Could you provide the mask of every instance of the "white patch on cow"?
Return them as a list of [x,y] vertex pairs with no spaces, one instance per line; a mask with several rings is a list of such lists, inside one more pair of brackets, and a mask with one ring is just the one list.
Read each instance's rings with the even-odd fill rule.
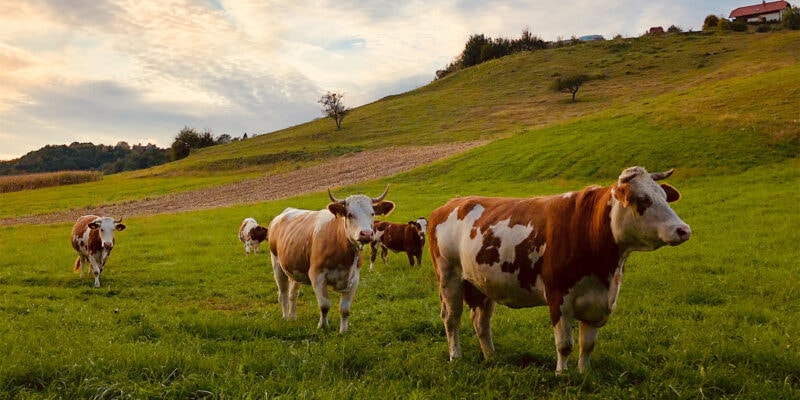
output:
[[336,218],[335,215],[326,209],[324,209],[319,211],[316,215],[316,219],[313,233],[315,235],[328,223]]
[[574,196],[575,193],[573,192],[566,192],[561,195],[562,198],[567,199],[568,199]]
[[[462,219],[457,219],[458,208],[453,210],[446,221],[436,226],[436,235],[440,252],[445,257],[451,260],[460,260],[462,269],[462,277],[470,282],[482,292],[497,302],[513,308],[538,306],[546,304],[543,292],[544,285],[539,276],[532,290],[520,287],[519,270],[510,273],[501,271],[500,265],[504,262],[514,263],[515,259],[514,248],[531,235],[534,227],[521,225],[509,226],[510,220],[503,220],[490,227],[494,236],[501,240],[498,249],[499,261],[492,265],[477,264],[476,258],[483,245],[485,233],[474,227],[476,221],[484,213],[484,207],[477,205]],[[544,244],[529,256],[534,264],[545,252]],[[471,237],[474,229],[475,235]]]
[[609,313],[614,311],[616,307],[616,302],[618,297],[622,282],[624,260],[621,260],[619,266],[610,277],[610,286],[608,292],[608,303]]
[[[586,275],[572,287],[564,298],[560,309],[563,317],[567,319],[575,319],[583,321],[592,326],[597,327],[603,326],[607,321],[615,305],[616,299],[619,289],[619,284],[613,289],[607,288],[599,278],[595,275]],[[609,277],[613,285],[616,272]]]

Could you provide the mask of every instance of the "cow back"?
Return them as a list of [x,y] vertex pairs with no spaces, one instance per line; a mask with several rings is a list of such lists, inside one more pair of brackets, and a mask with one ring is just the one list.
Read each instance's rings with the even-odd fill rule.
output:
[[88,224],[100,217],[93,215],[85,215],[77,219],[72,229],[71,242],[74,249],[79,252],[87,255],[96,253],[102,250],[102,240],[101,242],[99,231],[90,229]]

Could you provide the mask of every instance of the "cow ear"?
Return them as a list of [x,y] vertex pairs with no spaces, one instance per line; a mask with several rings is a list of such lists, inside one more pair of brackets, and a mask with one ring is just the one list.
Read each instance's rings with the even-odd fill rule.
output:
[[347,212],[347,210],[346,205],[338,202],[333,202],[328,205],[327,208],[331,213],[338,217],[342,217],[346,216]]
[[89,222],[88,227],[93,230],[100,228],[100,224],[98,221],[94,221],[90,223]]
[[394,202],[384,200],[380,202],[373,205],[373,209],[376,215],[387,215],[392,212],[395,206]]
[[663,183],[660,185],[665,192],[667,196],[667,201],[670,202],[674,202],[680,199],[681,196],[677,189],[676,189],[670,185],[665,183]]
[[621,203],[623,207],[628,207],[629,203],[630,187],[628,184],[616,184],[614,188],[613,193],[614,197]]
[[121,231],[126,229],[126,226],[123,224],[119,223],[115,225],[115,229],[118,231]]

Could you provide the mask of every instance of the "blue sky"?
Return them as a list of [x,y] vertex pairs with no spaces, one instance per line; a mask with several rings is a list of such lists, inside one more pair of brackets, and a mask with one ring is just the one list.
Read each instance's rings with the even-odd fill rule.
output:
[[12,159],[48,144],[68,144],[74,141],[113,145],[120,141],[168,147],[183,126],[236,136],[268,133],[322,116],[317,100],[327,91],[343,92],[345,105],[355,107],[430,83],[436,71],[455,59],[471,34],[482,33],[491,37],[517,38],[524,28],[547,40],[590,34],[638,36],[650,27],[676,25],[685,30],[699,30],[706,15],[726,16],[736,7],[748,5],[753,1],[690,0],[652,1],[631,0],[451,1],[403,1],[119,0],[20,0],[0,2],[0,160]]

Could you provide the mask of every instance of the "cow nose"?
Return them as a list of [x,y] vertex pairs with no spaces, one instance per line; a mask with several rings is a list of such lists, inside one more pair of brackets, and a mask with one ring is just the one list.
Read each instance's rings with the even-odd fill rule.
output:
[[359,232],[359,236],[358,241],[362,243],[367,243],[371,241],[372,241],[373,235],[373,231],[371,230],[363,230]]
[[111,242],[104,242],[103,245],[104,248],[108,250],[112,249],[113,247],[113,243]]
[[671,245],[678,245],[690,239],[691,233],[691,228],[687,225],[680,225],[676,227],[674,232],[676,239]]

